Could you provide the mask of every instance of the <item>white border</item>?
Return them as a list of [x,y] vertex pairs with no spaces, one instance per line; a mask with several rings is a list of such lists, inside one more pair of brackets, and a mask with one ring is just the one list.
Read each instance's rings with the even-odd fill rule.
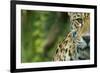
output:
[[[16,68],[19,69],[28,68],[32,68],[47,67],[62,66],[66,66],[79,65],[94,64],[94,10],[93,9],[77,8],[63,7],[56,7],[46,6],[42,6],[28,5],[16,5]],[[21,63],[21,9],[32,10],[36,10],[49,11],[53,11],[68,12],[89,12],[90,14],[90,22],[91,20],[90,25],[90,41],[91,39],[90,45],[91,49],[90,47],[90,60],[78,61],[73,61],[59,62],[41,62],[37,63],[39,62],[33,63]]]

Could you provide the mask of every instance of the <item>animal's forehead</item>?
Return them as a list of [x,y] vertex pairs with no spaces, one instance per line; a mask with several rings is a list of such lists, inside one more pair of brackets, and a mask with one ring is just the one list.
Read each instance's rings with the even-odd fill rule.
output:
[[68,12],[68,15],[71,16],[78,15],[82,15],[84,13],[78,12]]

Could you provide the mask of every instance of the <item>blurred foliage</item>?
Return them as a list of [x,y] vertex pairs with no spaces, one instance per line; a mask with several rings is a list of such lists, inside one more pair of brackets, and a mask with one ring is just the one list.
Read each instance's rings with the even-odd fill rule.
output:
[[39,62],[52,61],[52,59],[56,49],[58,43],[63,40],[64,36],[70,31],[69,21],[69,17],[68,17],[67,13],[63,12],[59,12],[47,11],[39,11],[25,10],[21,10],[21,62],[25,63],[34,62]]

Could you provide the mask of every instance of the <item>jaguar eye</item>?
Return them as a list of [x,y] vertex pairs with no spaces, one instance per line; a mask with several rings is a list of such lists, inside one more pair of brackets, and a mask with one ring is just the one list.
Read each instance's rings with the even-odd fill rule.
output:
[[83,19],[79,18],[76,20],[81,24],[82,24],[82,20]]

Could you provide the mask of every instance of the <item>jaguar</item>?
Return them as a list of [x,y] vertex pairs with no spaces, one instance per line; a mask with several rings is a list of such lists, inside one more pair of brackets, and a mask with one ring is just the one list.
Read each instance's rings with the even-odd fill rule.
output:
[[90,31],[90,13],[76,12],[68,12],[68,14],[70,21],[71,28],[69,29],[71,29],[69,33],[67,34],[66,35],[64,39],[64,40],[59,43],[58,42],[57,48],[54,55],[53,60],[54,61],[65,61],[80,60],[85,60],[90,59],[90,33],[89,35]]

